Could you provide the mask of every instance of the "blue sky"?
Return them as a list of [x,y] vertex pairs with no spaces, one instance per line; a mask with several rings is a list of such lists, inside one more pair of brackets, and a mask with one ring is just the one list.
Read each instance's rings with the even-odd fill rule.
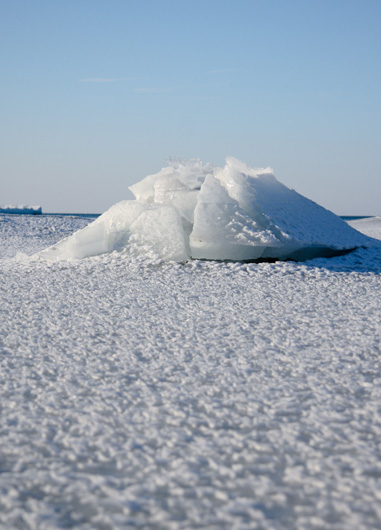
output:
[[381,215],[381,1],[377,0],[86,0],[0,0],[1,108],[0,133],[0,204],[40,204],[45,212],[103,212],[113,204],[131,196],[127,186],[160,169],[168,157],[197,158],[222,166],[226,155],[235,156],[253,167],[271,166],[280,181],[340,215]]

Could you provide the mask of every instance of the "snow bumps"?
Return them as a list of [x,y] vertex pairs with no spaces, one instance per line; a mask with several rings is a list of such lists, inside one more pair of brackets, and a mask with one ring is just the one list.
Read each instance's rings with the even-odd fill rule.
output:
[[202,164],[199,160],[183,161],[172,161],[158,173],[149,176],[130,187],[137,200],[117,203],[87,227],[39,254],[48,259],[74,259],[125,249],[130,253],[164,260],[185,261],[193,258],[215,260],[300,259],[348,250],[369,244],[370,239],[355,230],[337,216],[277,181],[271,169],[253,169],[236,159],[228,156],[224,168],[214,167],[210,164]]

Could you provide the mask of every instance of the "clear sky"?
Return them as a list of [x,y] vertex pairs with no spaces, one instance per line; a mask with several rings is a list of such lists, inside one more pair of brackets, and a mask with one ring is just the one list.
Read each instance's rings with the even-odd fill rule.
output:
[[103,212],[113,204],[131,196],[127,186],[162,168],[164,160],[170,157],[197,158],[222,166],[226,155],[234,156],[255,167],[272,166],[279,181],[341,215],[381,215],[381,0],[0,0],[0,204],[40,204],[45,212]]

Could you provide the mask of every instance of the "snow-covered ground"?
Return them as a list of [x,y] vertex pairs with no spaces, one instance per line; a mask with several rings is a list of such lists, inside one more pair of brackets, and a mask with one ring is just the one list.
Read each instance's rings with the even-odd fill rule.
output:
[[[289,262],[249,264],[192,260],[184,264],[134,257],[123,251],[67,262],[28,257],[87,225],[87,219],[64,217],[0,215],[0,529],[198,529],[225,530],[303,528],[357,529],[381,528],[381,247],[363,248],[345,256],[297,263]],[[381,217],[350,223],[368,235],[381,238]]]

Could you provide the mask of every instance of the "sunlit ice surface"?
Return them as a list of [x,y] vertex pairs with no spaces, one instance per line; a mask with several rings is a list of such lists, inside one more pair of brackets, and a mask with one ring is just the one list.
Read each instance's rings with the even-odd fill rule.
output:
[[41,258],[52,260],[78,259],[125,249],[130,255],[161,259],[165,261],[185,261],[196,259],[245,261],[287,259],[302,261],[315,257],[325,257],[343,254],[361,246],[375,246],[375,242],[352,228],[339,217],[279,182],[270,168],[254,169],[234,158],[228,157],[224,168],[215,167],[210,164],[203,164],[198,160],[182,161],[170,161],[167,167],[130,187],[136,199],[119,202],[88,226],[40,253]]

